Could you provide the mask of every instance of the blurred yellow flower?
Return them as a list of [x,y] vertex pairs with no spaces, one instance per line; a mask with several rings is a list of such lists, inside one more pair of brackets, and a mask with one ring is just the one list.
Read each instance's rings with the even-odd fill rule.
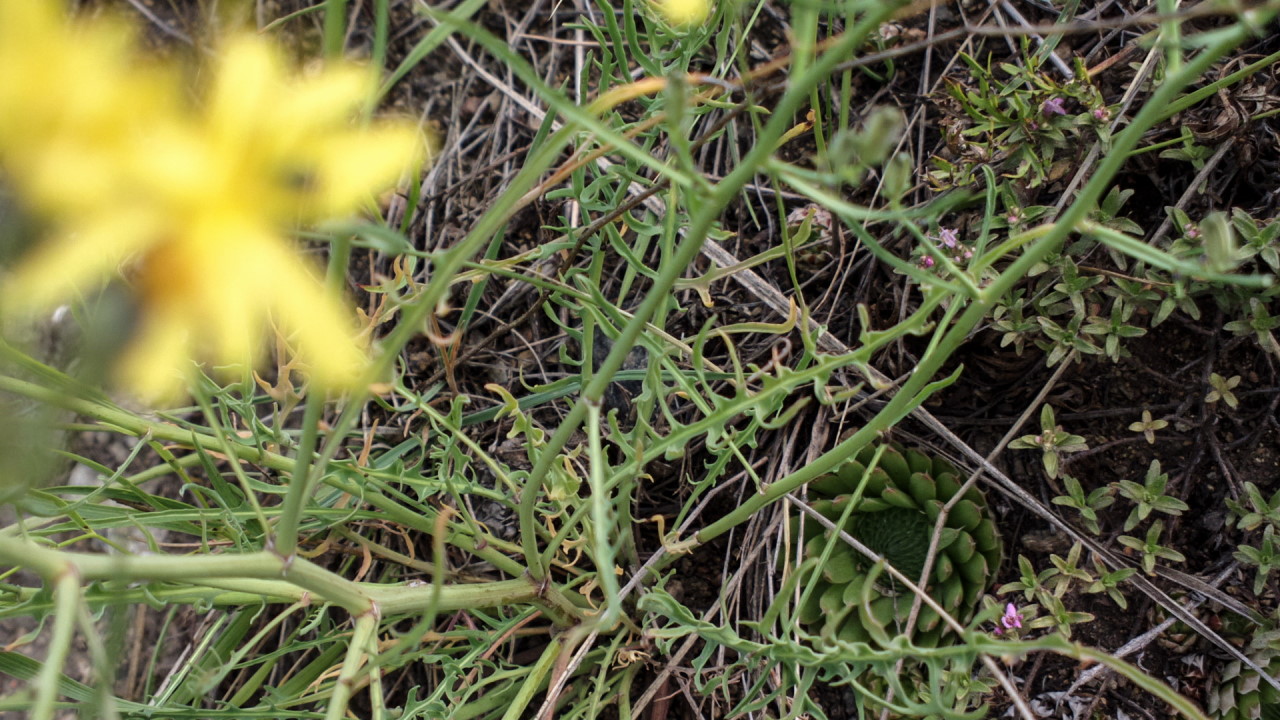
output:
[[[363,129],[351,122],[376,83],[373,73],[350,66],[332,66],[303,76],[292,74],[278,51],[261,37],[241,36],[227,40],[207,74],[212,78],[197,108],[186,105],[175,75],[142,66],[129,52],[115,23],[70,27],[47,11],[24,9],[51,3],[0,3],[0,163],[29,205],[57,228],[21,260],[0,291],[5,312],[40,310],[102,283],[122,271],[134,291],[140,311],[139,325],[116,369],[120,381],[146,399],[175,399],[199,358],[222,366],[253,364],[273,324],[289,340],[315,384],[342,389],[359,380],[367,362],[351,313],[324,287],[310,263],[296,253],[288,234],[297,224],[353,212],[374,193],[391,185],[422,156],[419,134],[410,125],[389,123]],[[29,79],[6,89],[8,79],[41,66],[40,87]],[[6,46],[13,38],[26,43],[25,53],[10,53]]]
[[702,24],[710,14],[711,6],[711,0],[654,0],[658,11],[671,25],[684,26],[690,26]]

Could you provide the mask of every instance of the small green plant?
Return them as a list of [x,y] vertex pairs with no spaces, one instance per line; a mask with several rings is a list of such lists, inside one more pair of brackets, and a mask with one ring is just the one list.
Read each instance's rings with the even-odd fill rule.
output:
[[946,107],[952,114],[943,120],[949,156],[931,158],[930,183],[939,189],[971,184],[982,166],[990,166],[1008,178],[1028,187],[1037,187],[1063,173],[1062,151],[1081,138],[1110,141],[1105,120],[1111,115],[1096,87],[1089,82],[1089,73],[1079,63],[1071,80],[1062,84],[1040,70],[1043,58],[1023,43],[1021,63],[1002,62],[995,68],[961,52],[960,59],[967,64],[974,83],[965,85],[947,77],[946,94],[950,97]]
[[1191,129],[1185,126],[1181,126],[1180,147],[1169,148],[1160,152],[1159,157],[1182,161],[1190,163],[1197,171],[1202,168],[1207,160],[1213,153],[1213,148],[1197,144]]
[[1234,409],[1238,407],[1240,401],[1232,391],[1241,383],[1241,376],[1237,375],[1227,378],[1212,372],[1209,380],[1212,388],[1205,396],[1205,402],[1211,404],[1216,403],[1220,400],[1226,403],[1230,408]]
[[1127,428],[1131,431],[1143,434],[1148,444],[1155,444],[1155,432],[1168,426],[1168,422],[1162,419],[1154,419],[1149,410],[1143,410],[1141,421],[1130,424]]
[[1096,618],[1092,613],[1068,610],[1061,598],[1054,595],[1047,595],[1042,600],[1045,614],[1030,621],[1026,626],[1031,629],[1048,628],[1054,628],[1066,638],[1070,638],[1073,625],[1091,622]]
[[1257,567],[1253,590],[1255,594],[1261,594],[1270,572],[1280,566],[1280,555],[1277,550],[1274,528],[1269,524],[1264,530],[1262,542],[1260,547],[1255,547],[1248,545],[1241,545],[1233,555],[1238,561],[1245,565]]
[[1075,582],[1091,583],[1094,579],[1089,571],[1079,566],[1083,547],[1078,541],[1072,547],[1065,558],[1055,554],[1050,554],[1050,560],[1054,567],[1052,595],[1060,598],[1065,596]]
[[1277,244],[1280,240],[1280,222],[1272,222],[1261,225],[1251,216],[1240,208],[1235,208],[1232,213],[1232,224],[1242,244],[1238,250],[1241,261],[1249,261],[1259,256],[1269,269],[1274,272],[1280,270],[1280,252],[1277,248]]
[[1265,302],[1261,298],[1253,297],[1248,300],[1248,312],[1240,319],[1226,323],[1224,329],[1238,336],[1254,335],[1260,347],[1269,352],[1280,353],[1276,340],[1272,332],[1275,328],[1280,327],[1280,317],[1272,316],[1269,311]]
[[1012,449],[1039,449],[1042,453],[1042,461],[1046,474],[1051,478],[1057,478],[1062,454],[1082,451],[1087,449],[1087,443],[1083,437],[1065,432],[1056,422],[1052,406],[1047,404],[1042,409],[1040,417],[1042,432],[1038,435],[1025,435],[1012,441],[1008,446]]
[[1049,589],[1048,583],[1058,571],[1054,568],[1049,568],[1037,572],[1029,559],[1021,553],[1018,557],[1019,579],[1001,586],[996,591],[997,595],[1004,595],[1009,593],[1018,592],[1022,593],[1024,600],[1030,602],[1042,594],[1048,595],[1052,594]]
[[1185,562],[1186,558],[1182,553],[1159,544],[1160,536],[1163,530],[1163,522],[1157,519],[1149,529],[1144,540],[1122,534],[1117,540],[1123,545],[1142,554],[1141,564],[1144,571],[1147,575],[1154,575],[1155,562],[1160,558],[1174,562]]
[[[915,582],[922,576],[938,513],[959,493],[962,481],[952,465],[943,459],[886,446],[874,466],[875,449],[869,447],[835,472],[815,479],[809,486],[813,509],[840,526]],[[874,564],[811,520],[802,524],[806,558],[799,571],[809,585],[799,612],[800,620],[828,639],[868,642],[876,628],[893,635],[902,632],[915,600],[911,592],[882,573],[870,604],[864,607],[862,594]],[[952,507],[937,543],[937,552],[926,588],[945,610],[963,622],[970,618],[1000,561],[1002,542],[987,509],[985,499],[977,489],[970,487]],[[911,641],[917,645],[936,645],[949,631],[935,610],[922,605]]]
[[1124,567],[1109,572],[1106,567],[1096,556],[1093,560],[1096,575],[1094,579],[1084,592],[1092,594],[1104,592],[1123,610],[1128,608],[1128,603],[1124,594],[1120,589],[1120,584],[1137,572],[1137,568]]
[[[1139,236],[1145,232],[1141,226],[1132,220],[1121,215],[1122,209],[1135,192],[1133,189],[1123,189],[1117,185],[1110,189],[1098,208],[1091,215],[1091,219],[1106,227],[1122,232]],[[1122,268],[1124,260],[1120,257],[1121,263]]]
[[1168,483],[1168,475],[1160,471],[1160,464],[1158,460],[1152,460],[1142,484],[1127,480],[1122,480],[1116,483],[1119,493],[1136,504],[1126,520],[1123,528],[1127,533],[1148,517],[1153,510],[1170,515],[1178,516],[1188,509],[1188,504],[1174,497],[1163,495]]
[[1013,345],[1017,355],[1021,356],[1029,339],[1034,338],[1041,327],[1034,317],[1030,318],[1026,316],[1028,305],[1023,297],[1025,290],[1019,289],[993,309],[993,328],[997,331],[1003,333],[1001,339],[1001,347]]
[[1227,498],[1226,503],[1228,508],[1237,518],[1236,524],[1239,529],[1246,531],[1252,531],[1264,524],[1280,529],[1280,490],[1273,494],[1269,499],[1264,497],[1258,487],[1253,482],[1245,482],[1244,487],[1247,506],[1237,501]]
[[1103,338],[1103,352],[1114,362],[1127,355],[1119,342],[1123,339],[1144,336],[1147,330],[1129,323],[1136,307],[1127,303],[1122,298],[1117,298],[1113,301],[1110,317],[1090,316],[1087,324],[1081,330],[1086,334]]
[[1096,535],[1100,534],[1101,530],[1099,526],[1097,512],[1113,504],[1114,499],[1112,495],[1113,487],[1109,485],[1095,489],[1086,494],[1078,480],[1071,476],[1063,474],[1062,478],[1069,495],[1054,497],[1052,503],[1076,509],[1081,515],[1083,524],[1092,533]]

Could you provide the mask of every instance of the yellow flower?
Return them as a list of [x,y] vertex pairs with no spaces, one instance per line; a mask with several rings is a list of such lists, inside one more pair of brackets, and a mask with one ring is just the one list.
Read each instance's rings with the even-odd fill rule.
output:
[[[131,60],[125,48],[105,42],[118,28],[79,27],[77,35],[101,42],[71,46],[72,33],[37,12],[17,13],[31,35],[45,34],[26,51],[41,61],[69,54],[86,66],[96,53],[102,69],[83,76],[54,68],[42,81],[61,90],[59,104],[31,96],[32,86],[0,96],[0,107],[38,106],[40,113],[71,118],[58,132],[29,127],[11,137],[0,119],[0,160],[30,205],[58,229],[21,260],[0,292],[5,312],[40,309],[102,283],[121,270],[134,290],[141,315],[138,327],[116,369],[120,380],[144,398],[172,399],[179,393],[195,358],[232,366],[254,363],[272,325],[288,338],[316,384],[341,389],[359,380],[367,362],[351,313],[325,289],[311,263],[295,251],[288,234],[298,224],[353,212],[374,193],[395,182],[422,154],[417,132],[407,125],[391,124],[362,129],[351,122],[377,81],[370,72],[343,65],[300,76],[291,74],[279,52],[259,36],[232,37],[220,50],[203,103],[194,109],[181,104],[182,88],[158,71],[130,77]],[[92,105],[99,116],[80,120],[61,105]],[[12,7],[47,3],[0,3],[0,26],[14,14]],[[12,72],[0,54],[0,88]],[[79,196],[83,173],[90,175],[90,192]],[[98,105],[94,96],[114,92],[110,105]],[[9,33],[0,29],[0,49]],[[78,148],[84,158],[67,157]]]
[[658,11],[671,25],[686,26],[700,25],[706,20],[710,13],[710,0],[654,0]]

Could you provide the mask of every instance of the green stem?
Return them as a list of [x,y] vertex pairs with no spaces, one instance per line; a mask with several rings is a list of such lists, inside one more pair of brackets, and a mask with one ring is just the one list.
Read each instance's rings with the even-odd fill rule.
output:
[[343,720],[359,673],[370,651],[371,643],[379,623],[379,613],[372,609],[358,617],[346,652],[342,666],[327,707],[326,720]]
[[1158,120],[1163,120],[1171,117],[1214,95],[1220,90],[1235,84],[1248,77],[1280,61],[1280,51],[1277,51],[1234,72],[1218,79],[1180,98],[1171,101],[1161,110]]
[[29,568],[46,577],[61,577],[67,567],[76,569],[80,577],[87,580],[149,580],[198,582],[203,578],[254,578],[266,580],[283,579],[355,613],[366,612],[372,605],[372,599],[360,586],[299,557],[286,560],[271,552],[189,556],[107,555],[54,550],[14,538],[0,537],[0,563]]
[[80,584],[73,568],[64,563],[63,568],[53,581],[55,606],[53,617],[53,630],[45,661],[35,682],[36,694],[30,717],[34,720],[52,720],[62,672],[70,647],[78,613]]
[[298,529],[306,501],[311,493],[310,479],[314,452],[317,442],[319,421],[324,405],[323,394],[314,388],[309,388],[307,395],[302,426],[302,435],[297,447],[296,456],[282,510],[274,531],[274,551],[284,558],[292,557],[296,551],[298,539]]
[[[0,375],[0,391],[11,392],[92,418],[121,431],[141,437],[149,433],[153,440],[224,453],[223,439],[162,422],[147,420],[99,401],[81,398],[11,377]],[[340,474],[329,474],[324,477],[325,483],[362,500],[383,512],[396,522],[428,534],[432,532],[432,517],[409,508],[365,484],[347,480]],[[512,576],[519,576],[526,570],[523,566],[492,547],[462,533],[453,532],[446,538],[450,544],[479,557]],[[236,455],[239,459],[285,473],[295,469],[297,460],[250,445],[235,444]]]
[[[307,393],[302,424],[302,434],[296,449],[295,462],[283,506],[283,510],[275,529],[273,549],[283,557],[290,557],[297,550],[298,530],[307,500],[311,495],[314,485],[311,481],[313,456],[317,442],[319,421],[325,404],[324,394],[312,386]],[[332,292],[341,294],[344,289],[351,249],[350,237],[344,233],[340,233],[332,240],[325,282]],[[326,33],[328,30],[328,14],[326,14]]]
[[531,667],[527,678],[522,682],[518,692],[511,702],[503,716],[502,720],[516,720],[524,716],[525,711],[532,700],[541,690],[548,674],[560,657],[564,649],[564,643],[559,636],[552,638],[535,664]]
[[[430,585],[390,585],[382,583],[353,583],[299,558],[286,570],[280,557],[268,552],[203,556],[115,556],[59,551],[14,538],[0,538],[0,563],[24,567],[46,578],[56,578],[76,570],[84,579],[132,582],[143,580],[190,583],[199,587],[136,588],[87,597],[91,605],[133,603],[154,600],[191,603],[208,602],[217,605],[249,605],[264,602],[300,602],[309,592],[353,610],[375,604],[388,616],[421,613],[434,607],[439,612],[529,604],[541,604],[552,619],[564,625],[580,617],[579,604],[555,587],[542,587],[527,578],[461,585],[446,585],[434,590]],[[18,592],[20,601],[34,601],[35,590]],[[24,607],[24,615],[33,608]]]
[[375,0],[374,5],[375,23],[373,49],[371,58],[373,67],[380,72],[384,69],[386,58],[389,30],[389,5],[388,0]]
[[346,30],[346,0],[326,0],[323,33],[323,50],[326,58],[332,59],[342,56]]
[[601,408],[598,403],[590,403],[588,407],[588,450],[590,461],[588,482],[591,489],[591,506],[592,528],[596,573],[604,596],[603,613],[599,616],[597,628],[604,631],[612,628],[622,610],[617,577],[614,572],[615,562],[613,539],[619,534],[617,528],[618,519],[612,512],[611,492],[605,486],[605,468],[607,461],[602,447]]

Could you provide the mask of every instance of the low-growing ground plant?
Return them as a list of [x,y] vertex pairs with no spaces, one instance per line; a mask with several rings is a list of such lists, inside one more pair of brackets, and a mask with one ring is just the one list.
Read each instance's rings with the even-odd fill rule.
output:
[[0,659],[0,712],[24,716],[261,718],[1040,717],[1081,701],[1081,716],[1269,717],[1276,712],[1274,573],[1280,512],[1277,341],[1278,205],[1257,179],[1279,168],[1277,2],[1217,7],[958,3],[944,8],[855,0],[583,0],[573,3],[406,2],[133,3],[0,2]]

